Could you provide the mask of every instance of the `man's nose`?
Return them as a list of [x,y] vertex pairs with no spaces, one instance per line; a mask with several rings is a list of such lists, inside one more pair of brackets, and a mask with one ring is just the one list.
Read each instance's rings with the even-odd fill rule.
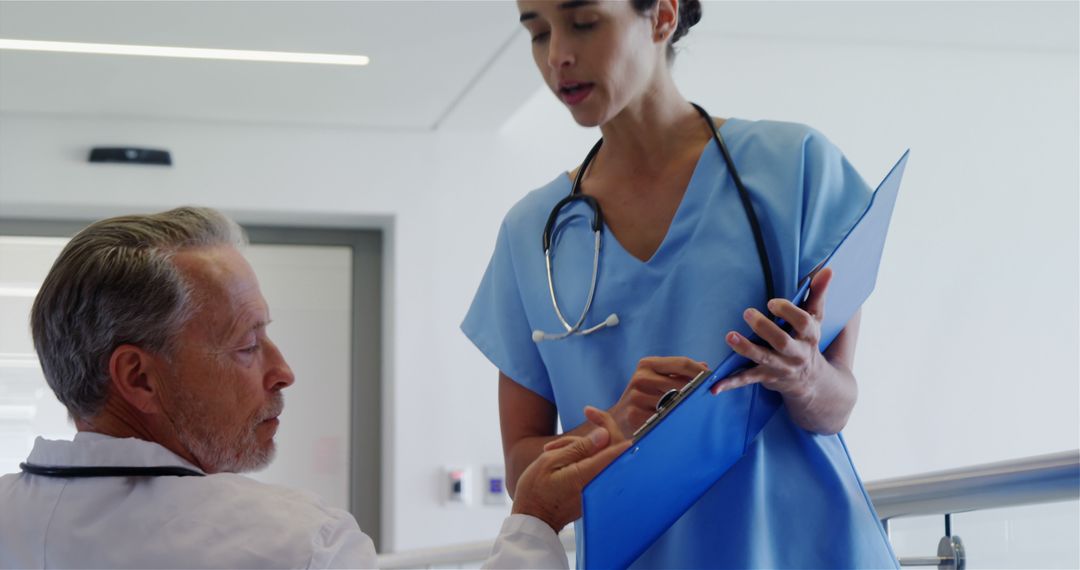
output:
[[293,384],[295,380],[293,372],[284,358],[281,352],[273,342],[267,339],[266,349],[270,356],[269,361],[269,367],[266,372],[265,379],[266,388],[270,390],[281,390]]

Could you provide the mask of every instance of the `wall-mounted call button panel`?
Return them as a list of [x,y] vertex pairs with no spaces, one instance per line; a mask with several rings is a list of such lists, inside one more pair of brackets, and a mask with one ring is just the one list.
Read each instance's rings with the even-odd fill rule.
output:
[[445,484],[444,496],[447,504],[457,504],[468,505],[471,501],[470,470],[465,467],[449,467],[445,469],[444,485]]
[[500,464],[496,465],[484,465],[483,472],[484,476],[483,481],[483,503],[486,505],[505,505],[510,504],[510,499],[506,487],[504,466]]

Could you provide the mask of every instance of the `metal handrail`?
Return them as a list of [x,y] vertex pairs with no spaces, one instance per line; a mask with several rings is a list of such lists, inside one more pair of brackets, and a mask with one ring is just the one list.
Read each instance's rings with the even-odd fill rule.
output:
[[[485,560],[491,555],[493,547],[493,540],[484,540],[431,548],[418,549],[394,553],[387,553],[378,555],[378,568],[383,570],[402,569],[409,569],[472,563]],[[571,552],[575,550],[575,535],[572,526],[568,526],[558,535],[566,551]]]
[[437,565],[441,566],[462,564],[485,560],[491,555],[494,541],[488,540],[455,544],[441,547],[417,549],[392,553],[379,554],[377,567],[383,570],[423,568]]
[[954,513],[994,508],[1070,500],[1080,498],[1080,450],[1064,452],[883,480],[868,483],[866,487],[879,517],[884,520],[898,517]]
[[[880,519],[885,520],[901,517],[953,513],[1002,507],[1063,501],[1080,498],[1080,450],[1071,451],[876,481],[865,484]],[[384,569],[413,568],[469,563],[486,559],[491,553],[493,541],[487,540],[430,548],[383,554],[378,557],[379,567]],[[573,527],[568,527],[559,536],[568,552],[575,549]],[[924,557],[926,564],[937,563],[938,558]]]

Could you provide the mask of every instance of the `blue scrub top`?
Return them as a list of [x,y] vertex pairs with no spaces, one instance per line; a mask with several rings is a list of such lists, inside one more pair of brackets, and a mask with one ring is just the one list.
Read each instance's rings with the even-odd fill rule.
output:
[[[554,204],[570,192],[571,182],[565,173],[526,196],[511,209],[502,223],[493,255],[461,329],[501,372],[556,405],[562,425],[569,430],[585,421],[583,410],[587,404],[607,410],[618,401],[641,358],[648,356],[686,356],[715,365],[731,353],[723,337],[730,330],[751,334],[741,316],[745,307],[765,307],[765,285],[752,231],[717,143],[710,141],[704,149],[667,234],[653,257],[644,262],[629,254],[605,227],[596,294],[584,327],[595,325],[614,312],[620,325],[588,335],[534,344],[531,331],[563,332],[550,301],[541,240],[542,229]],[[635,568],[897,567],[895,558],[840,437],[812,434],[795,425],[782,406],[735,466],[633,564]],[[720,129],[761,223],[779,296],[791,297],[799,282],[832,251],[865,208],[872,192],[836,147],[817,131],[800,124],[728,119]],[[552,256],[555,291],[564,315],[573,324],[585,303],[592,271],[593,241],[590,210],[579,202],[563,210],[553,236]]]

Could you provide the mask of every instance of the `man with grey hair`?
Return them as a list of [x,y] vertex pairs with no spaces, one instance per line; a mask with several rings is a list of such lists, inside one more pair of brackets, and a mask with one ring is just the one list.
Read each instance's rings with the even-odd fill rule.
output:
[[[59,255],[35,301],[30,318],[35,345],[49,386],[69,411],[78,431],[73,441],[37,440],[20,474],[0,476],[0,568],[166,568],[375,567],[374,546],[348,513],[326,506],[313,496],[237,475],[269,464],[283,406],[282,391],[294,382],[293,372],[266,332],[271,317],[253,271],[239,251],[245,240],[239,226],[218,212],[206,208],[181,208],[157,214],[114,218],[95,223],[76,235]],[[580,492],[584,485],[629,444],[608,441],[618,432],[609,416],[591,408],[586,413],[597,426],[587,437],[569,437],[554,443],[520,478],[512,514],[504,524],[487,565],[495,567],[566,567],[567,560],[555,532],[580,515]]]

